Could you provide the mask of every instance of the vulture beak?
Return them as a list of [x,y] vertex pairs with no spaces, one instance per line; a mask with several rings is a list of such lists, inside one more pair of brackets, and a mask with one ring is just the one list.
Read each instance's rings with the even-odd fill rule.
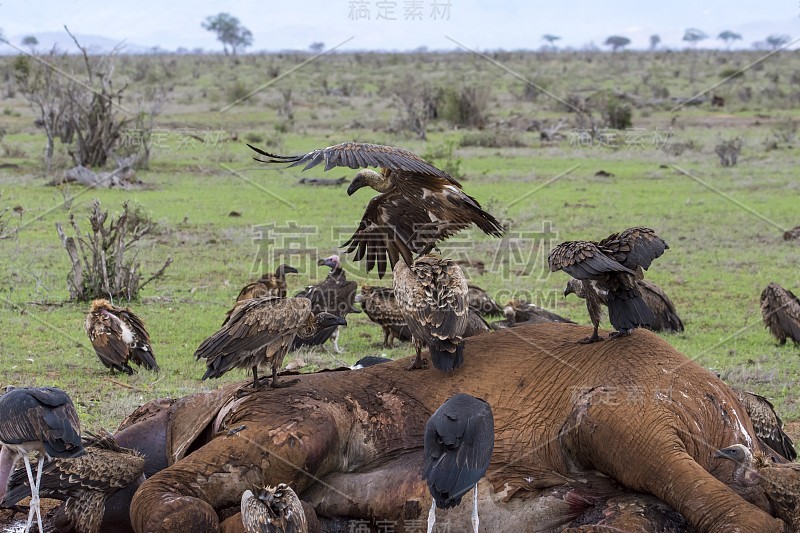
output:
[[285,274],[286,273],[295,273],[295,274],[299,273],[298,269],[294,267],[287,265],[285,265],[283,270]]
[[337,266],[335,262],[330,259],[332,258],[324,258],[326,259],[322,259],[318,260],[318,266],[326,266],[332,269],[333,269]]
[[563,293],[564,297],[567,297],[568,295],[573,293],[573,292],[570,286],[568,284],[565,288]]
[[340,326],[347,326],[347,322],[345,318],[343,317],[337,317],[336,324]]
[[348,187],[347,192],[348,196],[352,196],[357,190],[367,185],[363,178],[361,176],[357,175],[353,180]]

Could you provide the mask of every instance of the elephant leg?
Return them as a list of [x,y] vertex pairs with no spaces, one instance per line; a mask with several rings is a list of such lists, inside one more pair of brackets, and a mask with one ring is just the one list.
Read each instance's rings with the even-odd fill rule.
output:
[[254,420],[237,419],[235,423],[244,423],[245,429],[231,435],[222,433],[195,452],[146,480],[134,496],[131,505],[131,520],[134,530],[140,533],[154,533],[174,531],[198,532],[216,532],[220,526],[216,511],[237,504],[244,490],[257,486],[291,483],[299,494],[320,475],[324,475],[340,461],[339,432],[349,430],[338,426],[351,420],[344,407],[339,406],[344,413],[334,413],[336,407],[317,404],[286,406],[277,401],[268,405],[271,419],[266,423],[263,409],[253,413]]

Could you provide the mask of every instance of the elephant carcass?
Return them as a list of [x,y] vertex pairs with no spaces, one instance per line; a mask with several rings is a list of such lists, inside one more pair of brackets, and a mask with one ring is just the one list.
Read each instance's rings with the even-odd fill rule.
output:
[[[750,504],[717,479],[730,481],[733,466],[712,457],[716,449],[736,443],[759,447],[750,422],[732,391],[711,373],[681,355],[656,335],[642,330],[632,336],[589,345],[574,342],[589,331],[580,325],[540,324],[482,335],[466,340],[464,366],[453,373],[405,370],[406,359],[353,372],[306,375],[292,388],[262,391],[245,397],[218,415],[217,427],[242,429],[236,432],[220,431],[199,449],[148,479],[136,493],[131,504],[131,521],[136,532],[183,531],[216,531],[219,524],[217,511],[236,505],[244,490],[260,484],[289,483],[305,500],[326,478],[348,488],[349,515],[398,521],[425,516],[431,499],[420,487],[420,468],[413,460],[404,467],[395,461],[421,450],[425,421],[442,402],[458,391],[488,400],[495,415],[495,449],[487,476],[495,492],[513,500],[517,491],[541,492],[596,470],[627,489],[652,494],[682,514],[696,531],[780,531],[783,523]],[[394,475],[393,490],[369,493],[370,484],[346,482],[371,476],[378,483]]]

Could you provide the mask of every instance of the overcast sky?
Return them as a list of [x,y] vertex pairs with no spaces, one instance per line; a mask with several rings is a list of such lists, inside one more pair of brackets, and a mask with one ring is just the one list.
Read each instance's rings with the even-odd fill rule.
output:
[[591,42],[600,46],[607,36],[614,34],[630,37],[634,48],[647,48],[651,34],[659,34],[663,44],[674,48],[686,46],[680,41],[686,28],[697,27],[712,37],[700,45],[721,46],[715,38],[723,30],[731,30],[744,36],[736,47],[747,47],[773,33],[789,34],[793,39],[800,38],[800,5],[797,0],[762,0],[755,3],[742,0],[675,0],[664,2],[649,2],[630,0],[569,0],[565,1],[515,0],[496,2],[485,0],[234,0],[223,3],[204,0],[138,0],[123,2],[109,0],[3,0],[0,4],[0,27],[5,37],[17,43],[24,35],[62,32],[65,23],[73,33],[106,37],[145,47],[222,49],[214,35],[203,29],[200,24],[206,17],[224,11],[236,16],[254,34],[253,50],[307,49],[311,42],[322,42],[329,48],[353,36],[341,49],[408,50],[423,46],[433,49],[452,49],[457,47],[447,36],[471,48],[488,49],[537,49],[543,44],[542,35],[548,33],[561,36],[560,45],[580,48]]

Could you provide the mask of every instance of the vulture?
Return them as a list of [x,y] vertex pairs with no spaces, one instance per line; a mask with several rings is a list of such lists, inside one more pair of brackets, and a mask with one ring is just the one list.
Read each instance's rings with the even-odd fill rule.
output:
[[[500,222],[482,208],[475,199],[463,192],[461,184],[446,173],[407,150],[395,147],[363,143],[347,142],[295,156],[275,155],[248,145],[264,158],[255,157],[258,162],[286,164],[290,167],[304,165],[303,171],[325,162],[325,171],[338,166],[360,169],[347,189],[348,196],[367,186],[380,193],[370,200],[357,230],[343,246],[347,246],[346,253],[354,253],[355,260],[366,259],[366,272],[377,266],[379,277],[385,275],[387,260],[392,269],[400,257],[410,266],[414,255],[424,255],[432,250],[438,241],[443,240],[474,224],[488,235],[501,237],[505,231]],[[379,172],[364,167],[378,167]]]
[[[78,416],[70,397],[62,390],[50,387],[22,388],[11,389],[0,397],[0,490],[0,501],[5,498],[10,475],[19,459],[23,460],[31,493],[30,508],[25,532],[30,531],[35,513],[39,531],[43,531],[39,498],[39,490],[44,464],[48,458],[63,458],[78,457],[85,453],[80,436],[80,426]],[[34,451],[38,452],[37,476],[34,478],[28,454]]]
[[476,311],[471,308],[468,308],[467,315],[467,323],[462,337],[465,338],[478,335],[492,330],[489,325],[483,317]]
[[[636,284],[647,307],[653,312],[654,322],[647,328],[653,331],[684,332],[684,326],[676,311],[673,303],[658,285],[642,279],[637,279]],[[601,305],[606,305],[607,299],[607,291],[599,289],[594,281],[573,279],[568,282],[564,292],[565,297],[571,294],[575,294],[580,298],[585,299],[591,320],[595,328],[599,327],[601,312]]]
[[797,226],[793,228],[784,232],[783,237],[784,240],[791,240],[800,239],[800,226]]
[[392,347],[395,338],[404,341],[410,341],[412,336],[399,307],[393,289],[385,287],[368,286],[364,285],[356,299],[361,303],[363,311],[371,321],[381,326],[384,334],[383,346],[388,348]]
[[475,285],[468,284],[468,303],[470,308],[477,312],[482,316],[503,316],[503,310],[491,297],[485,290]]
[[141,319],[128,308],[123,308],[115,306],[105,299],[93,300],[85,321],[85,330],[98,357],[105,367],[128,374],[133,374],[134,370],[127,364],[131,361],[152,371],[159,371],[160,369],[155,359],[149,336]]
[[265,296],[275,296],[285,298],[287,294],[287,287],[285,275],[288,273],[298,274],[298,270],[296,268],[286,264],[282,264],[276,268],[274,274],[265,274],[260,278],[242,288],[237,297],[237,301]]
[[716,451],[715,457],[731,460],[739,465],[734,472],[734,483],[743,488],[757,486],[761,488],[772,505],[775,515],[786,523],[790,532],[800,531],[800,463],[776,463],[767,455],[759,452],[753,453],[741,443]]
[[434,367],[448,373],[463,363],[463,336],[468,322],[467,282],[462,270],[455,261],[441,258],[435,255],[427,254],[415,260],[410,267],[403,261],[398,261],[394,267],[393,278],[395,292],[402,315],[411,332],[416,352],[416,358],[409,369],[425,368],[421,353],[424,345],[428,347]]
[[241,500],[241,515],[245,533],[308,533],[308,527],[305,514],[300,500],[294,491],[286,484],[281,483],[276,487],[266,486],[255,494],[249,490],[244,491]]
[[[338,255],[333,255],[327,258],[318,261],[318,265],[331,268],[330,272],[324,281],[299,292],[294,296],[308,298],[312,304],[312,312],[317,313],[324,311],[343,318],[349,313],[360,313],[361,311],[354,307],[356,291],[358,286],[356,282],[347,280]],[[323,345],[329,338],[332,342],[336,353],[343,353],[338,344],[339,328],[337,326],[323,329],[309,339],[304,339],[300,337],[296,337],[292,345],[292,350],[305,346],[312,346]]]
[[768,399],[752,392],[732,387],[750,418],[756,434],[761,441],[778,454],[790,461],[795,461],[797,454],[792,439],[783,431],[783,422],[775,411],[774,407]]
[[356,370],[361,369],[383,363],[392,361],[392,359],[386,357],[372,356],[365,356],[358,360],[354,365],[350,367],[352,370]]
[[197,359],[206,359],[207,369],[202,379],[218,378],[233,367],[253,370],[253,390],[259,389],[258,368],[259,364],[270,364],[272,373],[271,387],[275,388],[291,385],[296,381],[277,383],[277,373],[295,336],[310,337],[323,328],[347,324],[345,319],[325,312],[313,314],[310,301],[306,298],[282,298],[274,295],[239,301],[231,311],[223,327],[200,344],[195,353]]
[[643,271],[649,268],[653,260],[661,256],[668,247],[665,241],[656,235],[652,228],[634,227],[611,235],[599,242],[587,241],[569,241],[558,245],[549,252],[548,261],[551,272],[562,270],[574,278],[583,282],[584,295],[594,328],[593,334],[579,342],[588,343],[602,340],[597,333],[599,322],[599,305],[594,298],[587,297],[587,285],[605,293],[610,322],[616,331],[610,334],[610,338],[633,334],[634,328],[651,326],[655,321],[655,317],[644,301],[636,281],[643,278]]
[[[139,453],[119,446],[109,432],[102,431],[95,435],[88,432],[82,440],[85,453],[77,457],[47,459],[44,463],[39,491],[41,496],[65,501],[63,512],[62,523],[56,524],[58,530],[74,530],[83,533],[99,533],[107,498],[116,492],[144,479],[145,458]],[[3,506],[13,505],[32,493],[24,472],[18,471],[10,478],[9,491],[2,502]]]
[[775,283],[770,283],[761,294],[761,306],[763,322],[773,336],[779,341],[779,345],[783,346],[788,338],[792,340],[795,346],[800,346],[800,301],[792,292],[781,287]]
[[523,300],[510,300],[503,309],[503,313],[509,326],[519,325],[523,323],[528,324],[535,324],[547,322],[558,322],[575,324],[574,322],[561,316]]
[[463,496],[473,487],[473,511],[472,516],[473,532],[477,533],[479,524],[477,508],[478,494],[477,485],[488,469],[494,446],[494,422],[491,408],[487,402],[464,393],[459,393],[444,402],[429,419],[426,424],[424,439],[424,476],[433,499],[428,520],[428,529],[430,533],[435,522],[435,508],[449,508],[459,505]]

